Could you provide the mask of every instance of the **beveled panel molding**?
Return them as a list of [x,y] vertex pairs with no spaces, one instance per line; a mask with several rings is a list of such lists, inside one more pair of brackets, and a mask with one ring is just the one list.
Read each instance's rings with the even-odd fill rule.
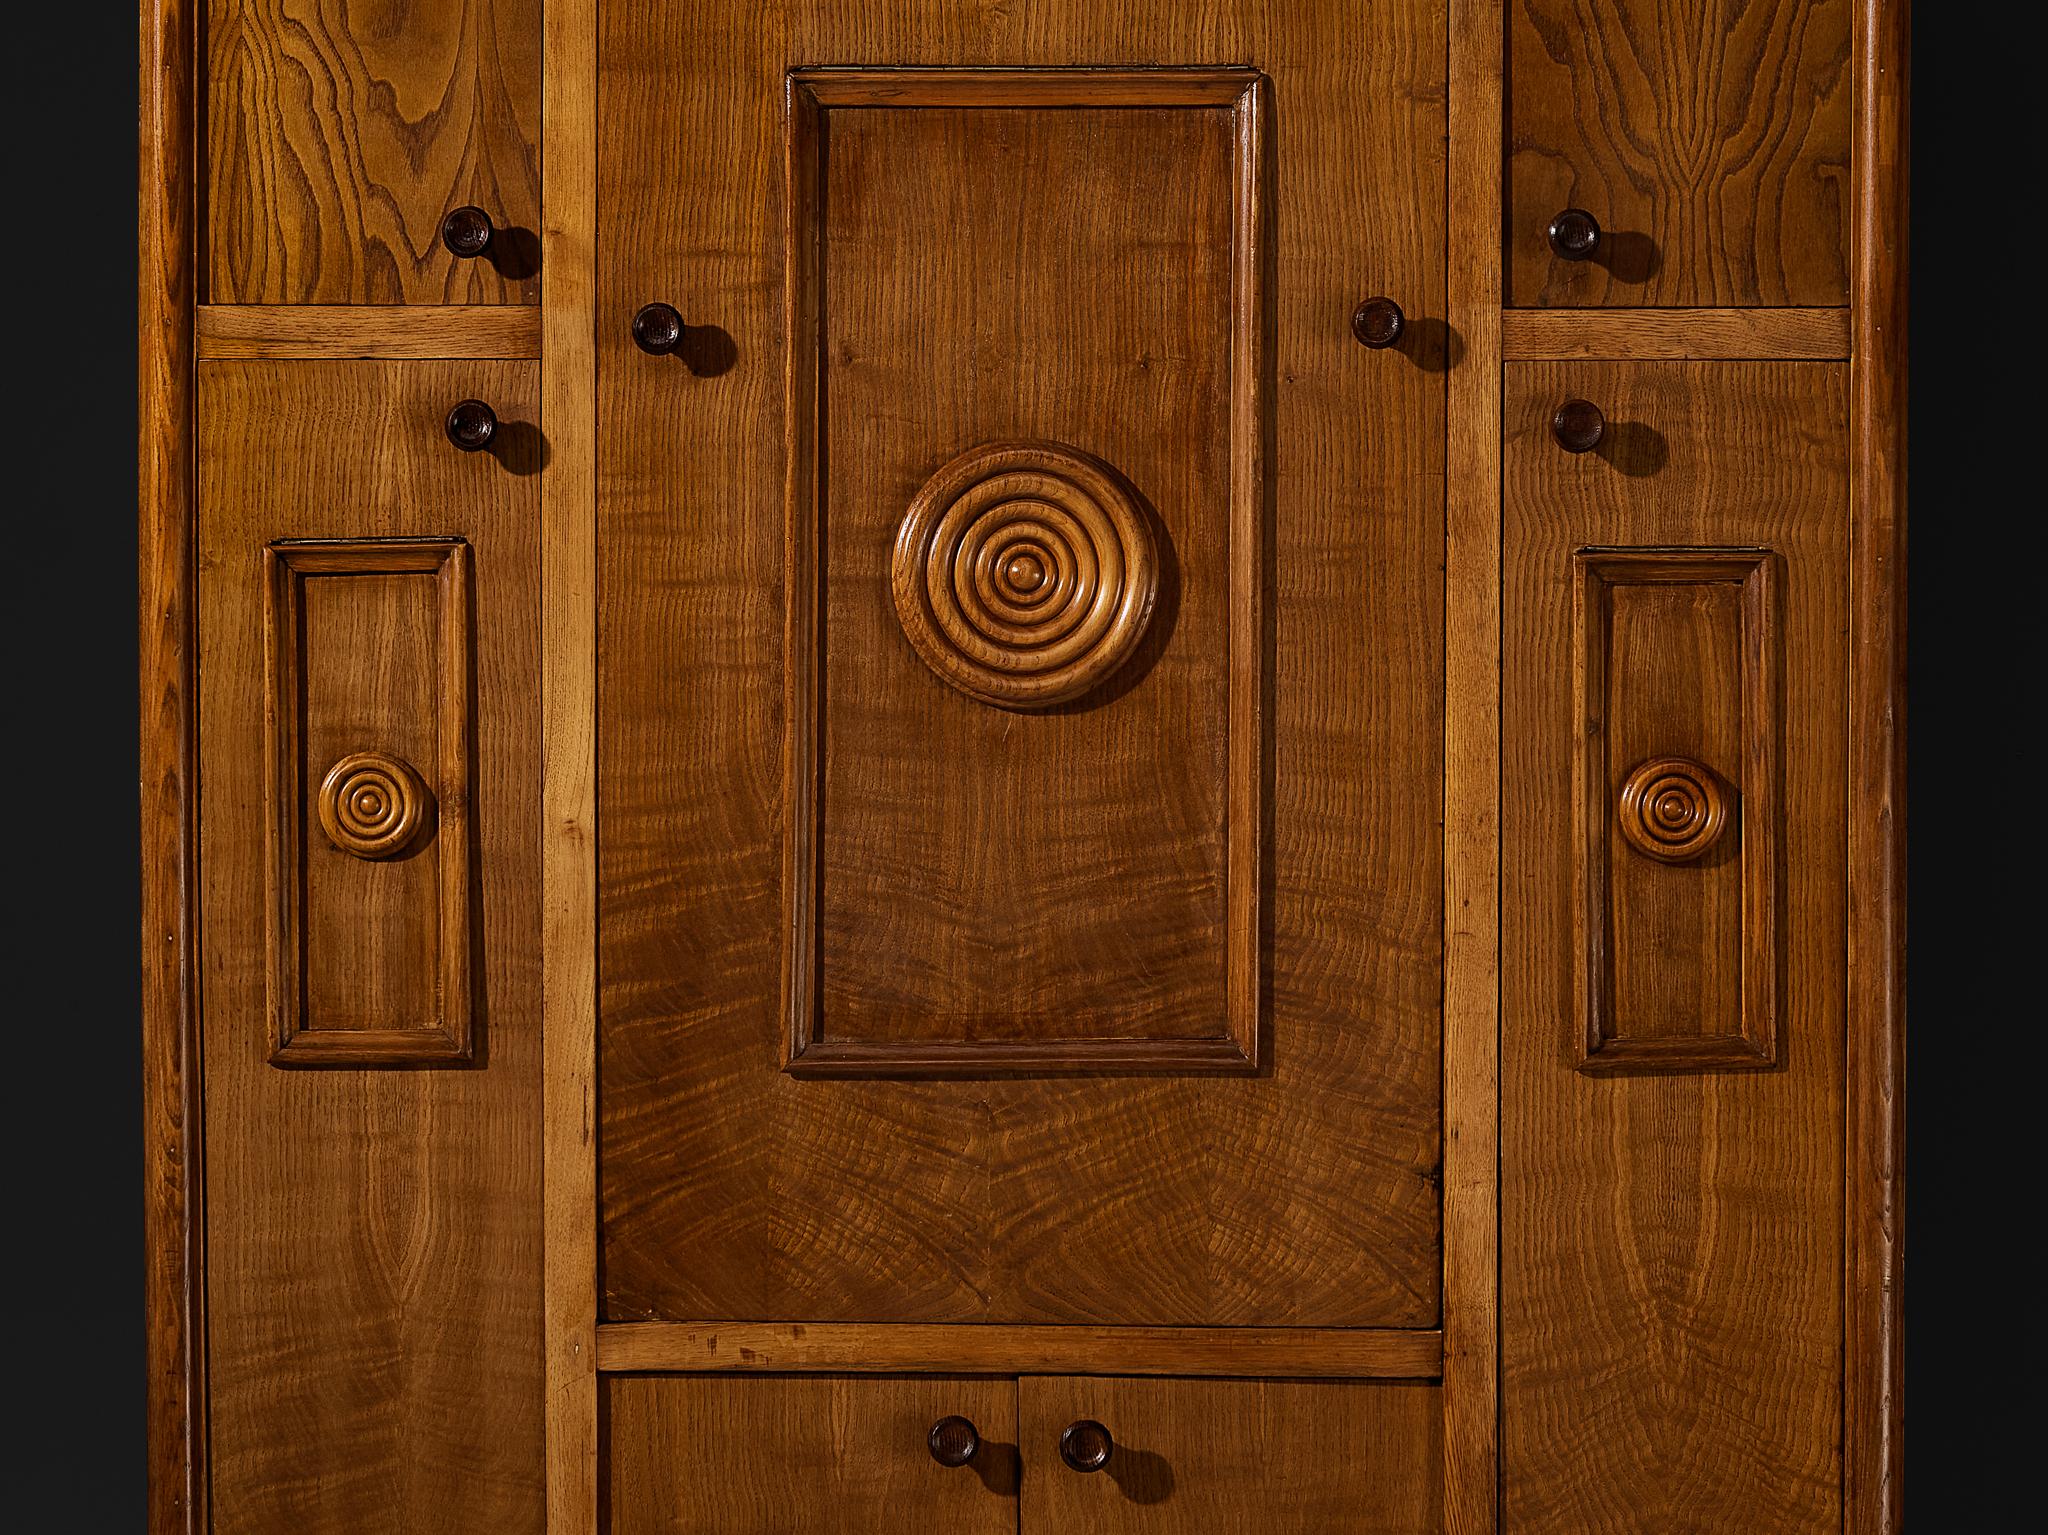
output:
[[[1266,80],[1254,68],[796,69],[787,76],[787,293],[789,337],[785,699],[783,1067],[796,1076],[980,1077],[1004,1075],[1242,1073],[1258,1070],[1263,892],[1265,488],[1262,455],[1265,300],[1261,263]],[[855,509],[827,504],[827,356],[835,357],[825,297],[833,263],[848,261],[843,233],[830,237],[830,178],[861,162],[854,119],[931,109],[934,152],[947,153],[944,121],[971,109],[1210,113],[1219,147],[1202,194],[1223,210],[1214,309],[1225,395],[1215,403],[1229,474],[1214,488],[1226,537],[1202,551],[1227,571],[1217,669],[1225,684],[1224,818],[1219,980],[1213,1005],[1175,1029],[1146,1033],[1106,1005],[1062,1038],[1030,1038],[1030,1020],[1006,1020],[995,1036],[933,1037],[923,1016],[906,1017],[899,1038],[826,1032],[825,722],[828,712],[828,546]],[[1013,711],[1130,707],[1118,690],[1165,625],[1152,623],[1175,552],[1134,465],[1120,462],[1113,420],[1093,452],[1031,432],[931,445],[935,457],[897,525],[887,584],[874,595],[931,673],[978,702]],[[843,111],[847,125],[827,161],[828,119]]]
[[265,720],[269,1059],[276,1065],[396,1066],[467,1061],[472,1055],[472,882],[469,793],[471,645],[468,543],[458,538],[277,542],[264,549],[266,657]]
[[[1776,1061],[1780,983],[1779,838],[1782,743],[1776,554],[1754,549],[1611,549],[1578,551],[1572,558],[1575,617],[1575,724],[1577,1066],[1586,1073],[1704,1071],[1768,1067]],[[1683,997],[1690,1016],[1675,1016],[1674,997]]]

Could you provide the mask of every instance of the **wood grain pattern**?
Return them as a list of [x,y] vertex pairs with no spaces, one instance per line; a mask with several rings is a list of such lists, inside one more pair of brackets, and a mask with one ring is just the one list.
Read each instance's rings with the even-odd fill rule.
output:
[[[1259,273],[1261,87],[1252,71],[1150,71],[1131,108],[1117,93],[1133,76],[1088,72],[1082,112],[1057,72],[989,95],[1002,109],[926,109],[928,92],[953,100],[941,70],[890,89],[901,110],[827,113],[825,103],[859,85],[857,72],[798,73],[790,85],[791,334],[817,340],[792,354],[790,398],[823,405],[790,414],[787,872],[789,1070],[803,1074],[1246,1071],[1259,1061],[1263,490],[1258,402],[1264,311]],[[1029,649],[962,655],[973,634],[950,578],[905,589],[902,529],[915,521],[953,538],[1012,524],[1079,581],[1077,541],[1148,581],[1142,624],[1105,606],[1101,648],[1069,656],[1090,626],[1070,618],[1039,624],[1068,664],[1038,678],[1017,672]],[[913,410],[901,402],[915,383],[884,359],[921,316],[929,330],[915,369],[952,383]],[[900,768],[901,743],[912,737],[955,778],[945,818]],[[973,313],[989,287],[1010,291],[1029,328],[998,345]],[[1135,242],[1126,220],[1129,192],[1147,181],[1176,218]],[[1020,393],[1035,393],[1036,443],[1005,444]],[[906,635],[916,656],[975,701],[948,698],[902,663]],[[1174,368],[1128,367],[1127,355],[1189,358]],[[988,699],[1038,711],[1027,721],[989,712]],[[1070,276],[1100,272],[1083,301]],[[1067,375],[1056,393],[1024,378]],[[1218,106],[1219,77],[1237,90]]]
[[[1506,389],[1504,719],[1503,904],[1502,1312],[1503,1526],[1515,1529],[1836,1531],[1841,1521],[1843,911],[1846,562],[1846,370],[1832,363],[1547,363],[1510,366]],[[1768,547],[1783,560],[1783,693],[1798,709],[1783,769],[1786,980],[1777,1070],[1692,1076],[1587,1077],[1575,1071],[1569,973],[1572,714],[1569,654],[1572,552],[1584,546]],[[1563,455],[1546,428],[1556,401],[1576,392],[1601,401],[1614,430],[1598,454]],[[1770,452],[1729,452],[1728,443],[1770,443]]]
[[[603,1187],[607,1317],[1434,1327],[1438,1317],[1437,1191],[1440,953],[1442,357],[1421,323],[1407,348],[1368,353],[1348,333],[1359,293],[1388,292],[1420,320],[1443,315],[1442,16],[1319,6],[1278,14],[1081,3],[1015,14],[936,4],[852,12],[676,6],[658,26],[630,7],[603,17],[608,135],[602,157],[600,397],[604,400],[601,637]],[[1272,420],[1292,469],[1270,489],[1273,677],[1261,723],[1271,742],[1271,1076],[1236,1080],[803,1083],[781,1074],[778,1017],[783,475],[773,421],[785,402],[780,371],[783,75],[790,64],[1181,64],[1257,57],[1295,108],[1276,117],[1276,269],[1299,274],[1273,321]],[[1090,282],[1031,271],[1020,287],[940,288],[911,324],[845,332],[828,356],[850,435],[829,461],[894,493],[886,534],[929,469],[983,433],[922,426],[984,411],[1006,434],[1089,441],[1130,472],[1113,402],[1154,400],[1225,375],[1227,305],[1175,315],[1171,349],[1119,342],[1151,309],[1084,336],[1062,327],[1070,306],[1094,313]],[[691,320],[730,333],[735,366],[710,377],[633,347],[629,319],[687,271]],[[894,791],[958,835],[985,794],[979,758],[950,758],[898,731]],[[868,662],[913,698],[942,693],[896,632],[885,584],[845,589],[888,626]],[[1217,656],[1221,613],[1189,580],[1168,651],[1178,659]],[[1011,117],[1015,152],[976,171],[991,199],[1056,131],[1036,109],[992,108]],[[995,369],[980,392],[960,391],[940,359],[964,354],[978,331]],[[879,149],[898,119],[952,108],[867,109],[862,143]],[[1177,760],[1142,800],[1171,810],[1193,768]],[[1066,218],[1066,199],[1043,189],[1004,220]],[[1177,262],[1215,267],[1228,239],[1181,245]],[[1150,228],[1150,194],[1124,190],[1108,203]],[[1089,794],[1094,766],[1077,757],[1062,796]],[[1146,448],[1173,485],[1184,472],[1162,444]],[[1166,674],[1147,679],[1099,712],[1111,717]],[[1132,476],[1164,515],[1169,502],[1142,468]],[[1157,262],[1132,225],[1128,261]],[[897,185],[847,180],[900,201]],[[1182,431],[1213,432],[1206,409]]]
[[1448,148],[1449,207],[1447,325],[1463,340],[1465,356],[1447,375],[1444,760],[1442,1322],[1444,1334],[1442,1464],[1443,1528],[1447,1535],[1494,1535],[1498,1506],[1499,1013],[1502,273],[1500,188],[1503,121],[1502,0],[1453,0],[1449,7]]
[[198,352],[202,360],[301,358],[347,359],[450,358],[539,358],[542,320],[537,309],[529,306],[449,306],[421,304],[380,306],[272,305],[212,305],[198,306]]
[[[1515,306],[1839,305],[1847,301],[1851,0],[1700,0],[1679,6],[1656,0],[1509,0],[1508,299]],[[1600,250],[1591,260],[1564,261],[1551,252],[1545,231],[1556,213],[1573,206],[1590,211],[1603,228]]]
[[[532,235],[539,215],[540,0],[397,0],[369,7],[344,0],[212,0],[207,9],[207,299],[225,304],[535,303],[539,294]],[[498,228],[482,258],[458,259],[440,241],[442,219],[462,205],[480,205]]]
[[1908,0],[1856,0],[1855,189],[1853,222],[1854,360],[1850,369],[1850,513],[1847,1156],[1845,1291],[1846,1530],[1852,1535],[1891,1535],[1903,1525],[1903,1285],[1906,887],[1905,768],[1906,693],[1908,77],[1911,29]]
[[597,226],[598,0],[548,0],[544,12],[544,258],[549,274],[541,306],[549,454],[542,480],[541,837],[543,992],[543,1317],[547,1535],[595,1535],[599,1528],[599,1407],[595,1331],[599,1314],[596,1063],[597,959],[596,667],[597,515],[596,232]]
[[956,1371],[1003,1374],[1068,1374],[1434,1378],[1441,1370],[1442,1334],[1432,1329],[1180,1328],[987,1325],[744,1323],[622,1323],[598,1328],[599,1367],[607,1371],[835,1371],[845,1373]]
[[1596,311],[1510,310],[1500,316],[1507,360],[1581,359],[1744,360],[1844,359],[1849,355],[1850,311],[1844,307],[1797,309],[1612,309]]
[[[1003,1379],[943,1377],[767,1378],[614,1377],[605,1380],[607,1535],[890,1535],[926,1531],[958,1535],[1015,1535],[1019,1473],[1015,1385]],[[925,1440],[937,1419],[958,1414],[974,1423],[982,1442],[972,1462],[958,1468],[936,1463]]]
[[[1575,1054],[1581,1072],[1753,1070],[1775,1063],[1783,969],[1780,855],[1784,741],[1778,560],[1761,549],[1581,549],[1572,553],[1574,942]],[[1675,822],[1627,802],[1643,768],[1651,764],[1680,811]],[[1687,810],[1708,800],[1719,808],[1709,835],[1688,837]],[[1595,460],[1590,475],[1557,462],[1558,483],[1597,481],[1609,468]]]
[[193,331],[197,183],[202,172],[194,130],[198,17],[185,0],[145,0],[139,7],[138,322],[138,709],[141,908],[140,957],[144,1202],[144,1308],[146,1341],[147,1527],[151,1535],[195,1535],[209,1525],[202,1094],[197,953],[197,689]]
[[[1028,1376],[1017,1382],[1019,1443],[1026,1468],[1019,1529],[1030,1532],[1085,1531],[1095,1535],[1317,1535],[1338,1530],[1368,1530],[1393,1535],[1435,1535],[1441,1528],[1441,1412],[1437,1388],[1422,1384],[1095,1379]],[[1102,1470],[1080,1475],[1060,1463],[1056,1447],[1062,1429],[1079,1419],[1094,1419],[1109,1429],[1115,1446]]]
[[[535,420],[539,379],[531,363],[207,363],[200,368],[202,894],[206,969],[207,1234],[213,1529],[219,1533],[541,1527],[539,902],[534,825],[538,810],[538,520],[534,479],[491,455],[457,453],[439,429],[449,398],[490,396],[508,424]],[[264,546],[285,536],[337,539],[462,538],[474,552],[476,637],[474,814],[480,993],[475,1065],[459,1070],[281,1072],[267,1064],[263,1034]],[[342,658],[379,653],[342,643]]]
[[[471,783],[473,661],[469,548],[458,539],[275,542],[264,549],[265,898],[270,1060],[277,1065],[389,1066],[470,1060],[474,1054],[472,956],[481,937],[472,926]],[[331,766],[368,757],[372,775],[387,753],[399,772],[371,790],[391,809],[413,796],[406,846],[385,849],[367,838],[318,834],[340,809],[328,803]]]

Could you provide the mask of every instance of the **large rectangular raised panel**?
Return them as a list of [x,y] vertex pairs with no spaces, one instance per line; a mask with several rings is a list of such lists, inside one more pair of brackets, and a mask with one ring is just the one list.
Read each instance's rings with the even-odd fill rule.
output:
[[469,790],[471,659],[469,546],[458,538],[282,542],[265,549],[267,884],[271,1058],[275,1064],[395,1065],[468,1059],[472,1052],[472,881]]
[[791,1072],[919,1075],[1004,1070],[1248,1070],[1258,1063],[1260,980],[1264,498],[1258,406],[1265,313],[1259,264],[1261,78],[1250,70],[1063,71],[802,70],[789,85],[790,368],[785,987]]

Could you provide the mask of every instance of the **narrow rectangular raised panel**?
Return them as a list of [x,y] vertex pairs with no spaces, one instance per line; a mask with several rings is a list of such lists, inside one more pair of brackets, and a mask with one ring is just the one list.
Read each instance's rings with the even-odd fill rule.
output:
[[471,683],[468,544],[458,538],[273,543],[264,550],[266,662],[265,721],[270,1058],[277,1065],[336,1064],[368,1066],[468,1060],[472,1050],[469,698]]
[[1774,554],[1764,550],[1594,549],[1573,554],[1575,675],[1578,1063],[1580,1071],[1705,1070],[1768,1066],[1775,1061],[1779,974],[1779,788],[1782,747]]
[[[789,443],[785,954],[786,1069],[798,1075],[954,1075],[1252,1071],[1259,1064],[1263,501],[1259,391],[1264,309],[1259,265],[1261,76],[1248,69],[983,71],[801,70],[789,76]],[[990,437],[969,411],[910,416],[907,368],[938,368],[969,402],[1042,372],[1086,380],[1098,398],[1057,408],[1057,435]]]

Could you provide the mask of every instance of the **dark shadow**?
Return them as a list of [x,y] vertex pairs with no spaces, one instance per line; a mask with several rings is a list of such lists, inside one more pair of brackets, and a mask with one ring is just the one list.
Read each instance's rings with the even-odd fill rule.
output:
[[1618,471],[1630,477],[1648,477],[1660,471],[1668,463],[1669,450],[1667,441],[1661,433],[1645,423],[1628,421],[1609,421],[1594,452]]
[[533,277],[539,270],[541,249],[540,239],[536,231],[514,226],[494,229],[484,255],[499,276],[509,282],[523,282]]
[[1166,1501],[1175,1490],[1175,1479],[1170,1463],[1159,1453],[1118,1445],[1104,1470],[1128,1501],[1144,1505],[1156,1505]]
[[693,325],[686,325],[674,355],[681,359],[694,377],[717,377],[727,372],[734,366],[737,356],[736,344],[730,333],[715,325]]
[[549,456],[548,445],[542,432],[534,423],[501,419],[493,435],[487,451],[510,473],[522,476],[536,474],[546,466]]
[[1661,260],[1657,247],[1647,234],[1629,231],[1603,231],[1593,262],[1606,270],[1616,282],[1639,284],[1647,281],[1660,270]]
[[1448,322],[1438,317],[1425,316],[1409,321],[1394,349],[1406,357],[1421,371],[1434,374],[1447,372],[1462,360],[1465,349],[1462,337]]
[[1021,1477],[1021,1457],[1019,1445],[982,1440],[969,1465],[989,1491],[1001,1496],[1014,1497],[1018,1493]]

